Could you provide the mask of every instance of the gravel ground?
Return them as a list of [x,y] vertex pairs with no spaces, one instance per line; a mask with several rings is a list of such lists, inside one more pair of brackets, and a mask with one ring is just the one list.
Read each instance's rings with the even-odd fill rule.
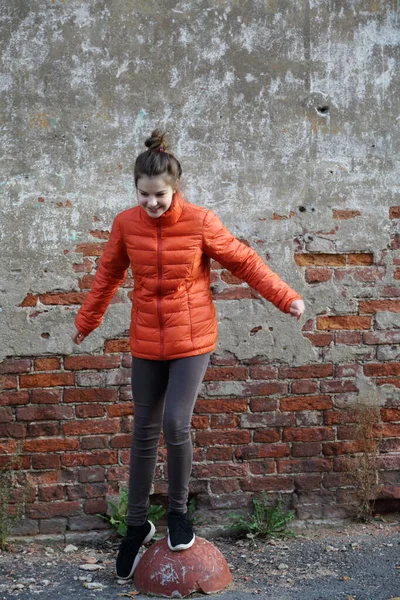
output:
[[[296,537],[285,541],[256,542],[247,539],[219,538],[212,540],[227,560],[232,573],[233,583],[220,593],[207,596],[210,600],[247,600],[256,597],[266,600],[377,600],[400,599],[400,519],[392,517],[390,521],[376,522],[370,525],[348,524],[333,528],[323,526],[297,530]],[[115,557],[120,541],[112,537],[105,542],[77,547],[66,553],[66,543],[54,543],[50,546],[34,543],[12,543],[7,551],[0,553],[0,600],[7,600],[12,597],[27,600],[37,596],[44,600],[82,600],[96,598],[107,600],[128,597],[145,600],[150,597],[136,592],[132,582],[119,582],[114,573]],[[90,570],[83,570],[81,565],[89,565]],[[196,593],[191,598],[205,597]]]

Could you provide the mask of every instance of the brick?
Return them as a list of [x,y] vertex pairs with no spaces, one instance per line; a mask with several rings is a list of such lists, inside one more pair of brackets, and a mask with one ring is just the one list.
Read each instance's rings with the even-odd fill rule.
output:
[[28,293],[22,301],[18,306],[21,307],[33,307],[37,305],[38,296],[34,294]]
[[347,282],[352,281],[366,283],[370,282],[374,282],[382,280],[385,274],[385,267],[370,267],[365,266],[361,267],[350,267],[343,269],[339,269],[335,270],[335,280],[339,282]]
[[0,391],[5,390],[9,390],[16,389],[17,387],[17,379],[15,376],[5,375],[0,375]]
[[113,448],[130,448],[132,444],[132,434],[122,434],[118,435],[114,435],[110,442],[110,446]]
[[284,429],[283,434],[283,440],[289,442],[318,442],[324,440],[332,440],[335,438],[335,434],[334,430],[330,427],[312,427],[308,428],[304,427],[297,428],[288,428]]
[[294,255],[294,259],[295,263],[299,266],[340,266],[346,264],[346,255],[342,254],[337,254],[311,253],[303,254],[299,253]]
[[357,410],[351,408],[351,409],[336,410],[328,411],[324,412],[324,420],[326,425],[333,425],[340,424],[353,423],[357,422],[359,418]]
[[333,334],[327,333],[318,333],[316,334],[304,333],[303,336],[311,341],[312,344],[317,347],[325,347],[330,345],[334,338]]
[[104,449],[108,448],[109,439],[108,436],[86,436],[81,439],[81,449],[84,450],[100,449]]
[[79,441],[76,439],[51,438],[53,439],[48,439],[26,440],[23,443],[23,451],[26,452],[38,453],[43,452],[52,452],[61,451],[74,450],[79,448]]
[[220,481],[211,480],[210,485],[210,489],[212,494],[218,494],[231,493],[239,490],[239,481],[236,479],[224,479]]
[[276,473],[275,462],[274,460],[266,460],[264,459],[259,461],[257,460],[252,460],[249,464],[250,472],[254,475],[265,475],[272,474]]
[[248,470],[248,466],[244,464],[209,464],[205,465],[201,464],[195,464],[193,467],[193,477],[198,478],[210,478],[215,477],[219,478],[232,477],[246,477]]
[[227,431],[223,430],[221,431],[215,430],[210,432],[204,431],[196,431],[196,444],[200,446],[221,445],[230,445],[245,444],[250,441],[250,433],[247,431]]
[[288,386],[287,383],[279,382],[268,383],[264,382],[255,382],[251,383],[243,387],[243,392],[245,395],[256,396],[261,396],[278,395],[287,394],[288,390]]
[[322,426],[323,424],[323,413],[320,411],[313,411],[308,410],[304,411],[297,411],[294,413],[295,419],[295,426],[298,427],[303,427],[303,426],[307,427]]
[[258,380],[275,379],[277,378],[277,369],[268,365],[255,365],[250,367],[250,378],[254,380]]
[[64,403],[87,402],[113,402],[117,401],[117,389],[112,389],[97,388],[93,389],[66,389],[64,392]]
[[40,454],[38,455],[32,455],[32,468],[37,470],[52,469],[56,469],[60,468],[60,455],[54,454]]
[[98,498],[104,496],[108,493],[109,489],[109,485],[106,483],[93,483],[95,484],[77,485],[68,486],[66,490],[67,494],[68,500],[78,500],[82,498]]
[[111,405],[106,407],[108,416],[113,417],[118,417],[128,415],[134,415],[134,404],[131,402],[124,403]]
[[279,377],[286,379],[300,379],[319,378],[330,377],[333,373],[333,365],[329,364],[319,364],[315,365],[308,365],[296,367],[279,367]]
[[343,380],[330,380],[321,382],[321,393],[335,393],[354,392],[358,392],[359,390],[355,383],[348,379]]
[[302,459],[277,460],[277,467],[278,473],[297,473],[320,472],[327,471],[331,470],[331,464],[330,460],[323,458],[306,458]]
[[381,296],[387,298],[396,298],[400,296],[400,288],[396,286],[384,286],[381,292]]
[[316,474],[314,475],[299,475],[295,476],[294,481],[296,491],[301,490],[315,489],[320,488],[321,484],[322,478],[321,474]]
[[86,296],[86,292],[52,292],[39,295],[39,299],[42,304],[47,305],[69,305],[82,304]]
[[125,338],[122,339],[107,340],[104,345],[104,354],[119,353],[125,353],[130,351],[129,338]]
[[61,362],[60,359],[56,358],[41,358],[39,359],[35,359],[34,362],[34,370],[37,371],[50,371],[59,370],[61,366]]
[[220,275],[221,280],[230,285],[235,285],[244,283],[242,282],[244,281],[235,276],[230,272],[225,270],[223,270]]
[[20,375],[20,388],[39,388],[46,387],[69,386],[73,386],[75,382],[74,375],[75,374],[69,373],[48,374]]
[[349,364],[340,365],[336,365],[335,368],[334,376],[339,378],[346,377],[353,377],[362,374],[362,365],[358,364],[353,364],[349,363]]
[[372,265],[373,263],[373,254],[371,253],[351,253],[347,255],[347,264],[352,265]]
[[314,319],[308,319],[304,324],[302,327],[302,331],[312,331],[316,328],[315,327]]
[[334,334],[334,343],[337,345],[360,345],[362,340],[362,335],[368,335],[370,332],[362,334],[360,331],[336,331]]
[[389,218],[392,219],[396,219],[400,218],[400,206],[389,207]]
[[371,317],[364,317],[352,315],[343,315],[341,316],[331,316],[317,317],[317,329],[322,330],[363,330],[370,329],[371,325]]
[[400,470],[400,455],[393,455],[379,456],[377,459],[377,468],[380,470],[387,470],[385,471],[396,470],[394,471]]
[[199,414],[220,413],[241,413],[247,410],[247,399],[220,399],[216,398],[211,400],[205,400],[201,399],[197,400],[195,405],[194,412]]
[[277,410],[278,406],[278,400],[270,398],[252,398],[250,401],[250,409],[253,413],[260,412],[266,412],[273,411]]
[[369,301],[359,301],[359,310],[360,314],[374,314],[379,311],[388,311],[397,313],[400,312],[400,300],[373,300]]
[[30,370],[31,362],[29,359],[4,359],[0,364],[0,374],[6,374],[6,375],[22,373],[26,372]]
[[16,457],[11,457],[8,455],[0,455],[0,469],[11,470],[15,471],[16,470],[30,470],[31,460],[30,456],[19,455]]
[[129,468],[127,467],[115,466],[111,466],[107,471],[107,480],[110,481],[128,481],[129,477]]
[[315,442],[302,442],[298,443],[292,443],[291,453],[293,457],[317,456],[321,454],[321,450],[322,446],[321,443]]
[[206,460],[211,461],[231,461],[233,457],[233,446],[229,447],[217,447],[208,449],[206,455]]
[[29,421],[52,420],[63,420],[72,419],[74,416],[72,407],[64,406],[45,405],[43,406],[33,406],[18,408],[16,410],[16,416],[18,421]]
[[257,458],[265,458],[269,457],[271,458],[289,456],[291,452],[290,445],[282,443],[274,443],[270,444],[259,444],[246,446],[239,448],[235,450],[235,458],[248,461]]
[[90,289],[93,283],[94,279],[94,275],[88,274],[86,274],[78,280],[78,284],[80,289],[82,290],[86,290]]
[[[219,414],[217,415],[212,415],[210,425],[212,429],[236,428],[239,420],[237,415],[229,414],[227,415]],[[208,428],[209,424],[208,417],[197,417],[205,420],[200,427],[195,426],[195,428]],[[193,420],[195,417],[193,417],[192,422],[193,427]]]
[[4,392],[0,393],[0,406],[21,405],[29,403],[29,393],[25,391],[21,392],[12,391],[8,392]]
[[305,380],[298,380],[291,383],[291,393],[296,394],[312,394],[318,392],[318,386],[317,382],[313,381]]
[[387,423],[385,424],[381,424],[379,427],[379,431],[382,436],[383,437],[387,438],[394,437],[400,437],[400,424],[397,424]]
[[111,356],[101,355],[97,356],[85,355],[80,355],[76,356],[69,356],[64,358],[64,368],[67,370],[94,370],[113,369],[119,367],[121,362],[121,358],[119,355],[115,356]]
[[293,425],[294,418],[292,414],[286,414],[275,411],[276,412],[271,412],[251,414],[245,414],[241,415],[240,426],[242,428],[249,428],[276,427],[285,427]]
[[17,451],[17,444],[16,440],[1,440],[0,443],[0,454],[15,454]]
[[94,499],[89,499],[85,501],[83,505],[83,509],[86,514],[106,514],[108,509],[107,502],[103,499],[96,498]]
[[51,437],[59,435],[60,431],[60,426],[59,422],[40,422],[38,423],[29,423],[28,426],[28,434],[27,432],[28,437]]
[[267,443],[271,443],[280,441],[280,435],[279,430],[275,429],[267,428],[269,429],[258,429],[254,431],[253,440],[255,442]]
[[64,491],[64,486],[60,485],[51,485],[47,486],[43,486],[38,489],[38,500],[44,502],[50,502],[58,500],[64,500],[65,496]]
[[119,368],[120,369],[110,370],[105,372],[106,382],[106,386],[113,386],[130,385],[131,381],[131,369],[127,369]]
[[222,366],[233,366],[237,364],[238,360],[236,356],[231,352],[225,350],[220,354],[212,354],[210,359],[211,365]]
[[333,488],[346,486],[353,486],[355,482],[354,481],[354,476],[353,472],[349,473],[345,472],[339,473],[323,473],[323,483],[324,487],[329,488]]
[[400,408],[382,408],[381,411],[381,417],[382,421],[387,422],[400,422]]
[[366,376],[378,377],[381,376],[396,376],[400,375],[400,362],[395,363],[370,364],[364,364],[363,369]]
[[104,417],[105,407],[101,405],[95,404],[86,404],[82,405],[78,405],[75,409],[75,413],[77,418],[89,418]]
[[213,367],[208,367],[203,381],[219,381],[234,380],[232,381],[241,380],[246,380],[248,376],[248,372],[246,367],[237,366]]
[[94,451],[89,454],[87,453],[64,453],[61,458],[63,466],[70,467],[100,465],[112,465],[117,463],[118,456],[116,451],[106,450],[102,451]]
[[102,387],[106,387],[106,377],[105,372],[95,371],[97,372],[89,372],[86,371],[82,372],[77,372],[75,376],[76,378],[76,385],[80,387],[98,388]]
[[84,257],[89,256],[101,256],[105,245],[105,243],[81,243],[76,245],[74,252],[81,253]]
[[40,534],[48,535],[55,534],[64,534],[67,528],[68,522],[67,518],[53,518],[51,519],[43,519],[39,521],[40,530]]
[[251,491],[253,492],[258,491],[289,491],[293,490],[294,484],[293,479],[289,477],[271,476],[265,477],[251,477],[243,479],[240,482],[241,489],[244,491]]
[[354,218],[361,215],[360,211],[356,210],[344,209],[346,210],[340,209],[332,209],[332,215],[333,219],[335,219],[346,220]]
[[322,283],[329,281],[332,277],[332,273],[333,273],[331,269],[323,268],[306,268],[305,277],[306,282],[310,284]]
[[24,438],[26,435],[26,426],[20,423],[11,422],[9,423],[0,424],[0,437],[7,438]]
[[32,389],[30,393],[31,393],[31,400],[32,404],[57,404],[61,402],[62,394],[62,390],[36,389]]
[[332,399],[328,396],[300,396],[296,397],[290,398],[285,398],[280,400],[280,407],[281,411],[292,411],[315,410],[326,410],[332,408]]
[[3,407],[5,408],[0,408],[0,423],[4,423],[11,422],[13,418],[13,414],[11,408],[7,407]]
[[363,334],[363,342],[366,344],[400,344],[400,331],[396,331],[377,331],[367,332]]
[[68,436],[73,435],[98,434],[113,434],[119,431],[119,421],[107,419],[105,420],[77,421],[69,422],[62,425],[64,435]]
[[79,502],[68,502],[56,502],[36,503],[26,506],[26,513],[29,518],[40,519],[62,516],[68,517],[80,514],[81,508]]
[[400,388],[400,377],[387,377],[389,378],[376,379],[375,382],[377,386],[386,385],[391,385],[397,388]]
[[358,441],[339,441],[335,442],[329,442],[323,443],[323,454],[327,456],[339,456],[345,454],[351,454],[363,451],[362,450],[362,443]]

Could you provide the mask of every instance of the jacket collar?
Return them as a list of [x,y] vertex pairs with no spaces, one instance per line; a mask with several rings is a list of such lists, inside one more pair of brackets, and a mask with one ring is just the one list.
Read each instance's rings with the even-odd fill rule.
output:
[[146,213],[144,209],[141,209],[141,215],[143,219],[147,222],[153,224],[155,227],[157,224],[159,220],[162,226],[170,226],[176,223],[179,219],[182,213],[184,205],[184,200],[182,196],[179,192],[175,192],[173,196],[170,208],[164,213],[156,219],[151,217]]

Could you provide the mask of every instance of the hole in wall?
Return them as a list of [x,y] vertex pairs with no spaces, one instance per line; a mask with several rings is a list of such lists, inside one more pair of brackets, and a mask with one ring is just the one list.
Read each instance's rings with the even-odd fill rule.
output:
[[299,209],[300,212],[305,212],[306,210],[307,209],[303,206],[300,206]]
[[318,114],[325,116],[329,113],[330,109],[328,105],[320,105],[322,106],[318,106],[316,110],[317,110]]

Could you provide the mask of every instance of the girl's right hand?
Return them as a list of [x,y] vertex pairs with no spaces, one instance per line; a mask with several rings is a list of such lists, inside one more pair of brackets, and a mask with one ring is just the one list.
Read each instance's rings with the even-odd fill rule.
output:
[[77,329],[75,325],[74,324],[73,329],[72,339],[74,343],[79,345],[85,338],[86,336]]

